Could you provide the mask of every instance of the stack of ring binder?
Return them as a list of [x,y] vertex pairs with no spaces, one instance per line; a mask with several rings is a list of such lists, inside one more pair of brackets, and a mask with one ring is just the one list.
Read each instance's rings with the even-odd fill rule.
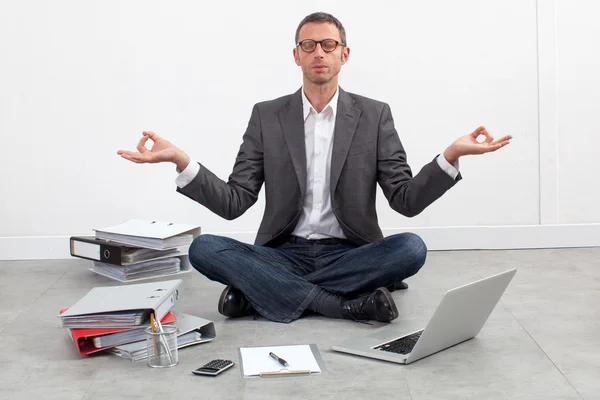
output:
[[192,270],[186,250],[194,238],[200,234],[200,228],[193,225],[157,221],[141,220],[130,220],[122,224],[102,229],[96,229],[96,236],[71,236],[70,241],[70,255],[93,261],[90,271],[121,282],[128,282],[178,274],[188,272]]
[[150,326],[150,314],[156,315],[163,327],[173,326],[177,328],[177,349],[214,340],[216,336],[213,322],[205,319],[172,310],[182,293],[182,279],[167,281],[119,286],[95,287],[73,305],[60,311],[59,316],[63,328],[66,328],[78,352],[82,355],[86,355],[104,351],[134,361],[139,361],[147,358],[146,345],[146,328]]

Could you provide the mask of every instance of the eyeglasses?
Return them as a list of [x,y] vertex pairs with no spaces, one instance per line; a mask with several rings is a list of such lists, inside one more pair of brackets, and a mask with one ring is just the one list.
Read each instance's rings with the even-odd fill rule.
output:
[[317,41],[311,39],[307,39],[298,43],[297,46],[300,46],[303,51],[309,53],[313,52],[316,48],[317,44],[320,44],[323,51],[327,52],[331,52],[335,50],[338,45],[345,46],[346,44],[337,41],[333,39],[328,39]]

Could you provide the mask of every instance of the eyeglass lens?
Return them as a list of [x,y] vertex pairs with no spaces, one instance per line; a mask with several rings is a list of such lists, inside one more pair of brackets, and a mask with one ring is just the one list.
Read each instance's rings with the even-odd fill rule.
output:
[[[329,52],[334,51],[337,46],[337,42],[332,39],[326,39],[320,42],[321,46],[324,51]],[[306,52],[313,52],[316,48],[317,42],[313,40],[308,39],[303,41],[302,41],[301,45],[302,49]]]

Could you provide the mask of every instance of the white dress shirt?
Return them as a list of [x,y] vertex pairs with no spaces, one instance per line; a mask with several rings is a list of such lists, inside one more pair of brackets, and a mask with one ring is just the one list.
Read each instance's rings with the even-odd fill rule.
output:
[[[330,191],[330,172],[333,143],[333,138],[339,92],[338,89],[331,100],[321,112],[317,113],[302,90],[303,113],[305,128],[305,141],[307,168],[307,181],[302,213],[292,235],[308,239],[337,238],[346,238],[332,210]],[[175,182],[180,189],[190,183],[198,173],[200,168],[199,164],[190,158],[188,166],[177,177]],[[437,158],[438,165],[454,180],[458,174],[458,161],[453,167],[441,153]]]
[[321,112],[317,113],[302,90],[303,111],[307,170],[306,190],[302,213],[292,235],[309,239],[336,238],[346,238],[333,212],[330,193],[330,172],[333,143],[333,138],[339,93],[337,89],[334,96]]

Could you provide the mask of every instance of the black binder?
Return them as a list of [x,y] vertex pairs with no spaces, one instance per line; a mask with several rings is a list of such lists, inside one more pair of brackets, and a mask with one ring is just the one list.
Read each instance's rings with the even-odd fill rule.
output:
[[122,253],[127,249],[132,248],[121,243],[108,241],[96,238],[92,236],[74,236],[70,238],[70,252],[71,256],[98,261],[115,265],[122,266]]

